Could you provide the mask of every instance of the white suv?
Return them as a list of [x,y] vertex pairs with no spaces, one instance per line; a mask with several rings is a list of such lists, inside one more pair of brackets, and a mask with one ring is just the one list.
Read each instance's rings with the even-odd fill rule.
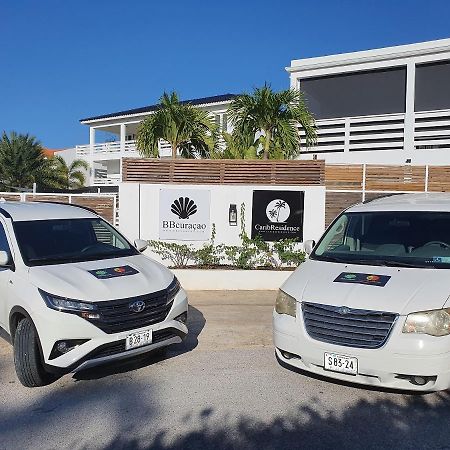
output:
[[138,354],[181,342],[188,332],[186,325],[188,304],[186,294],[175,277],[168,269],[140,253],[147,246],[145,241],[137,240],[134,247],[118,231],[92,211],[82,207],[50,203],[0,202],[0,327],[6,331],[14,347],[14,359],[17,376],[24,386],[33,387],[47,384],[63,373]]
[[297,269],[281,287],[273,315],[274,339],[278,358],[286,364],[320,375],[342,380],[370,385],[411,390],[432,391],[450,389],[450,194],[408,194],[379,199],[350,207],[333,222],[316,246],[312,241],[305,242],[305,249],[310,255],[309,259]]

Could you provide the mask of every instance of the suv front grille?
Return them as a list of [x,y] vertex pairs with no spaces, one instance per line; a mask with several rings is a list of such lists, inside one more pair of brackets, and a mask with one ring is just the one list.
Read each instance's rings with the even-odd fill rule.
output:
[[[154,293],[125,299],[100,302],[96,302],[97,311],[100,315],[100,319],[89,319],[89,321],[105,332],[109,334],[132,330],[162,322],[167,316],[172,306],[173,298],[169,302],[168,289]],[[144,309],[140,312],[135,312],[130,309],[130,304],[141,300],[145,305]]]
[[303,317],[306,330],[310,337],[316,340],[324,342],[343,346],[374,349],[382,346],[388,338],[394,323],[397,317],[396,313],[356,309],[303,302],[302,307]]

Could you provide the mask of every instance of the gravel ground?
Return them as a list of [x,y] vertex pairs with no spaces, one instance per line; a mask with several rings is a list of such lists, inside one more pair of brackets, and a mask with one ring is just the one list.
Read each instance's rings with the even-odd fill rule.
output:
[[271,342],[271,311],[274,298],[274,292],[191,292],[190,333],[187,341],[172,348],[163,360],[151,355],[63,377],[52,385],[38,389],[24,389],[15,378],[10,345],[0,340],[0,449],[83,448],[219,449],[240,448],[260,449],[327,448],[421,448],[450,449],[450,392],[421,395],[411,395],[373,390],[325,381],[283,368],[276,362]]

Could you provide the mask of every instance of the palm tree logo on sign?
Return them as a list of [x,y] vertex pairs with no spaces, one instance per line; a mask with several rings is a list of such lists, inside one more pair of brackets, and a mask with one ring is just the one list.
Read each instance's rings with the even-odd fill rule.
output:
[[283,223],[287,221],[290,215],[290,208],[286,201],[279,199],[275,199],[268,204],[266,208],[266,214],[270,222],[277,223]]
[[189,217],[197,212],[197,207],[193,200],[192,200],[187,197],[180,197],[173,202],[171,206],[171,211],[181,219],[188,219]]

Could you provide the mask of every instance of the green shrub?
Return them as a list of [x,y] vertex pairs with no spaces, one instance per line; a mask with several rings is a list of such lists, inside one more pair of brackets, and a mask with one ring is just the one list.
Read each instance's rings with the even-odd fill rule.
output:
[[215,244],[216,230],[214,222],[211,229],[211,238],[209,243],[204,245],[200,248],[195,251],[194,256],[196,264],[200,267],[208,267],[220,265],[223,258],[224,245],[221,244],[217,245]]
[[173,268],[184,268],[188,266],[190,262],[193,263],[196,259],[196,250],[192,246],[192,245],[158,241],[154,240],[150,240],[149,245],[150,249],[155,253],[160,256],[163,261],[171,261]]
[[212,224],[210,241],[197,250],[190,244],[180,244],[153,240],[149,241],[149,246],[152,251],[161,257],[162,261],[170,261],[173,268],[185,268],[189,265],[195,265],[201,268],[213,267],[228,264],[239,269],[254,269],[260,267],[279,269],[283,267],[292,267],[297,266],[305,261],[305,253],[297,249],[298,243],[296,239],[285,239],[269,243],[264,241],[260,235],[250,239],[245,230],[245,206],[242,202],[240,210],[240,245],[230,246],[215,243],[216,233],[216,226]]

